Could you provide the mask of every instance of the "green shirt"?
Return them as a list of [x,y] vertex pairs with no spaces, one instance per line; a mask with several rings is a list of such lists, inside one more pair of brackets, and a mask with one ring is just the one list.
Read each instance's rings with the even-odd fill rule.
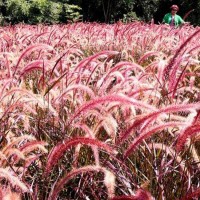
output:
[[[175,17],[174,19],[175,27],[177,27],[183,23],[184,23],[184,21],[179,15],[175,14],[174,18]],[[163,21],[165,23],[170,24],[171,23],[172,17],[171,13],[168,13],[164,16]]]

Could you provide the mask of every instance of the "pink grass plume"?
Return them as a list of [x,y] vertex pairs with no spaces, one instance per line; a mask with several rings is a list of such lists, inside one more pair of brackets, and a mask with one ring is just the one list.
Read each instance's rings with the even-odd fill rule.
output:
[[116,151],[108,145],[103,142],[100,141],[96,139],[87,138],[83,137],[77,137],[79,138],[75,138],[68,140],[70,139],[65,140],[61,143],[57,144],[51,151],[49,154],[47,161],[46,167],[45,174],[48,175],[52,169],[57,163],[58,161],[62,156],[69,148],[77,145],[78,144],[83,144],[91,146],[96,146],[101,149],[102,149],[109,154],[116,154]]

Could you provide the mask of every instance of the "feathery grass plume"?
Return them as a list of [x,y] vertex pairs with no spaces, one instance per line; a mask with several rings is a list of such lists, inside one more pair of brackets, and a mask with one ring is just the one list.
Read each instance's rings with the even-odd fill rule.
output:
[[49,33],[49,31],[47,31],[37,34],[33,35],[35,36],[31,35],[33,34],[29,35],[34,37],[32,37],[33,42],[35,43],[38,38],[45,35]]
[[101,125],[103,126],[107,134],[111,137],[112,141],[116,141],[115,140],[117,134],[118,124],[116,120],[115,120],[111,114],[106,115],[108,116],[103,117]]
[[98,68],[103,68],[101,67],[106,68],[103,70],[107,71],[107,69],[111,68],[111,67],[113,64],[113,60],[107,61],[106,59],[105,62],[104,60],[102,64],[97,64],[95,68],[94,66],[94,68],[90,74],[86,82],[86,86],[87,85],[92,81],[92,77],[95,72],[95,70],[96,72]]
[[23,152],[24,156],[25,155],[31,152],[32,151],[33,151],[37,149],[43,152],[44,153],[48,153],[47,149],[43,146],[49,145],[48,144],[47,142],[39,141],[30,141],[32,142],[28,142],[24,144],[24,145],[20,147],[20,151]]
[[156,126],[155,126],[143,133],[142,133],[137,137],[133,140],[127,149],[124,154],[124,157],[127,158],[137,147],[142,141],[142,140],[146,139],[161,130],[164,130],[165,128],[172,127],[186,126],[187,124],[188,123],[178,122],[167,122],[165,123],[160,125],[160,124]]
[[25,174],[31,164],[38,160],[39,160],[40,156],[42,156],[42,154],[39,154],[35,155],[31,155],[27,157],[26,157],[24,166],[24,170],[23,173]]
[[62,59],[65,55],[69,53],[69,50],[68,50],[60,56],[57,60],[55,64],[50,73],[49,77],[50,81],[53,75],[53,73],[55,69],[58,64]]
[[51,37],[55,34],[56,30],[56,28],[52,30],[51,31],[47,40],[47,44],[49,44],[50,46],[51,41]]
[[135,99],[130,98],[126,96],[118,95],[107,95],[109,96],[105,96],[98,98],[97,98],[86,103],[77,110],[74,114],[69,120],[67,123],[67,125],[70,125],[74,119],[80,115],[82,113],[94,108],[98,105],[103,103],[114,102],[118,102],[122,104],[132,105],[143,109],[148,109],[152,111],[153,111],[157,110],[152,106],[148,104],[146,104],[141,101],[139,101]]
[[[52,189],[48,198],[48,200],[53,200],[57,199],[58,194],[59,194],[64,186],[69,180],[73,178],[77,175],[82,173],[93,172],[102,172],[106,175],[107,172],[107,176],[110,172],[106,168],[99,166],[95,166],[89,165],[81,168],[75,169],[70,172],[65,174],[55,185]],[[111,178],[110,180],[107,180],[108,177],[106,177],[106,179],[105,183],[108,188],[107,187],[109,193],[114,191],[115,184],[115,178]],[[111,196],[114,194],[107,194]],[[114,177],[113,173],[112,176]],[[112,182],[113,180],[114,182]]]
[[149,192],[146,191],[142,189],[138,189],[135,196],[125,196],[125,195],[112,198],[111,200],[151,200],[153,199]]
[[[17,96],[16,94],[18,91],[20,98],[21,96],[22,100],[27,100],[26,103],[29,102],[37,104],[42,108],[47,109],[47,107],[56,118],[58,115],[57,111],[53,108],[51,104],[45,100],[43,96],[39,94],[34,94],[30,91],[26,89],[16,88],[14,88],[12,89],[5,94],[2,98],[2,99],[6,97],[8,97],[13,94]],[[23,104],[25,103],[24,101]]]
[[65,72],[51,84],[46,90],[44,94],[44,96],[46,96],[54,86],[58,84],[63,78],[64,77],[69,73],[68,70]]
[[176,90],[177,90],[178,85],[180,82],[182,78],[189,63],[189,61],[182,70],[182,71],[178,78],[174,80],[173,84],[174,83],[171,87],[170,90],[171,92],[172,90],[172,98],[174,98]]
[[4,98],[8,96],[12,96],[12,95],[17,93],[18,91],[20,97],[21,96],[26,96],[24,95],[34,98],[36,98],[34,94],[29,91],[29,90],[18,87],[14,88],[13,88],[3,95],[5,96],[2,97],[2,101],[3,99]]
[[[164,74],[164,81],[167,81],[170,75],[171,69],[172,69],[174,64],[176,60],[176,59],[182,50],[199,32],[200,34],[200,28],[199,30],[197,29],[194,33],[189,36],[180,46],[176,51],[174,56],[173,57],[170,61],[168,65],[165,67]],[[173,78],[175,78],[174,76]]]
[[[73,74],[77,72],[78,72],[79,76],[80,75],[87,69],[87,65],[93,60],[99,58],[107,57],[110,56],[114,56],[119,54],[119,52],[115,51],[104,51],[97,53],[94,55],[88,57],[82,60],[77,66],[77,67],[74,68],[74,71],[71,76],[75,75]],[[70,76],[69,78],[71,78]]]
[[184,56],[179,57],[181,56],[177,57],[175,61],[174,62],[173,68],[171,70],[169,80],[168,88],[169,92],[173,92],[174,85],[176,85],[177,75],[178,68],[179,68],[181,63],[184,59]]
[[9,144],[5,146],[2,150],[3,153],[7,151],[7,150],[11,148],[15,145],[16,145],[21,142],[23,141],[30,140],[35,140],[35,137],[30,135],[23,135],[19,137],[16,137],[12,138],[12,140],[8,143]]
[[0,102],[2,99],[2,97],[7,90],[11,88],[11,87],[16,85],[17,81],[12,79],[8,79],[5,81],[2,80],[2,83],[1,83],[1,79],[0,81],[0,85],[1,84],[2,84],[2,85],[0,95]]
[[12,192],[10,188],[5,188],[1,189],[2,191],[2,195],[0,195],[0,199],[3,200],[21,200],[21,194],[16,192]]
[[[20,77],[19,77],[20,79],[22,75],[23,76],[27,74],[29,72],[33,70],[38,70],[36,71],[40,70],[44,70],[43,69],[44,60],[37,60],[33,61],[25,66],[21,72]],[[48,61],[45,61],[46,66],[47,64],[46,62]]]
[[99,86],[100,87],[108,78],[112,73],[120,70],[120,68],[124,68],[125,66],[125,68],[130,67],[131,70],[136,69],[144,73],[145,72],[144,68],[136,63],[133,63],[125,61],[122,61],[118,63],[113,67],[100,79],[98,84]]
[[189,127],[186,128],[183,133],[181,133],[177,139],[176,148],[176,149],[178,152],[182,150],[188,138],[200,132],[200,126],[198,123],[197,125],[193,125]]
[[48,175],[53,167],[57,164],[57,162],[62,156],[66,151],[69,148],[74,146],[78,144],[83,144],[91,146],[95,146],[99,147],[99,148],[104,150],[109,154],[116,154],[117,152],[112,148],[108,145],[103,142],[100,141],[96,139],[87,138],[83,137],[77,137],[79,138],[75,138],[68,140],[70,139],[65,140],[61,143],[57,144],[51,151],[48,156],[47,161],[46,167],[45,174]]
[[117,144],[121,144],[129,136],[131,132],[132,131],[138,127],[140,125],[145,122],[145,121],[150,119],[151,121],[157,117],[161,114],[172,113],[183,111],[188,112],[191,110],[199,109],[200,107],[200,103],[193,103],[189,104],[184,104],[174,105],[170,105],[167,107],[162,108],[158,111],[156,111],[141,117],[141,118],[135,120],[133,124],[126,130],[121,135],[121,136],[117,142]]
[[10,182],[13,187],[15,187],[15,186],[21,189],[22,192],[28,192],[29,190],[27,186],[22,182],[18,179],[19,178],[11,174],[12,173],[8,170],[10,169],[5,168],[4,170],[4,168],[0,168],[0,177],[3,178],[4,178]]
[[0,199],[3,199],[3,195],[4,197],[3,193],[3,189],[4,188],[0,187]]
[[[96,139],[95,137],[96,133],[92,130],[85,124],[76,124],[76,126],[74,127],[80,128],[86,133],[85,137],[88,138]],[[78,154],[79,156],[80,149],[82,145],[80,144],[78,144],[75,148],[74,159],[73,163],[73,167],[75,167],[76,169],[78,158]],[[94,153],[95,163],[97,166],[100,165],[99,157],[99,153],[98,148],[97,146],[91,146],[93,153]]]
[[81,90],[87,92],[88,96],[89,94],[92,99],[93,97],[94,99],[95,95],[92,89],[91,89],[87,86],[85,86],[81,84],[75,84],[71,86],[70,86],[63,90],[63,92],[54,100],[55,102],[59,100],[65,96],[63,95],[65,95],[70,92],[73,91],[75,93],[76,90]]
[[[78,164],[78,158],[80,150],[82,146],[83,145],[79,144],[75,147],[75,152],[74,153],[72,166],[73,170],[75,168],[77,168]],[[99,163],[96,163],[96,165],[99,165]]]
[[117,87],[120,87],[120,89],[122,88],[121,83],[122,83],[126,80],[125,79],[121,72],[114,72],[105,80],[101,79],[97,82],[96,87],[99,88],[98,93],[99,96],[102,96],[108,93],[110,94],[115,93],[117,93]]
[[[10,148],[8,149],[5,151],[4,152],[5,157],[7,158],[2,161],[6,161],[4,160],[8,161],[11,156],[15,156],[14,157],[15,164],[16,163],[21,159],[25,160],[25,155],[24,157],[23,151],[22,153],[19,149],[15,148]],[[2,167],[3,165],[4,167],[4,162],[0,162]]]
[[155,51],[151,51],[146,53],[138,60],[138,64],[141,64],[143,61],[152,56],[159,56],[160,54],[160,52]]
[[80,56],[81,55],[83,55],[83,52],[79,49],[77,49],[72,46],[73,47],[71,47],[64,52],[56,61],[51,71],[49,77],[49,79],[50,81],[53,75],[54,70],[55,70],[58,65],[58,64],[65,56],[69,56],[70,52],[72,54],[76,54]]
[[7,71],[7,76],[8,78],[12,78],[12,72],[8,58],[8,56],[9,55],[5,54],[5,62],[6,66],[8,73]]
[[185,196],[180,199],[181,200],[191,200],[195,198],[195,199],[199,197],[200,197],[200,187],[199,187],[195,189],[194,190],[194,191],[190,193],[185,195]]
[[39,50],[39,49],[50,50],[54,50],[52,46],[45,44],[38,44],[30,46],[21,54],[21,56],[19,58],[15,67],[15,72],[14,70],[13,76],[16,74],[17,70],[18,67],[21,61],[26,55],[32,51]]
[[109,199],[113,197],[114,197],[115,191],[115,178],[116,178],[114,174],[111,172],[107,170],[104,170],[105,175],[104,179],[104,183],[108,191],[108,197]]
[[128,96],[131,97],[139,93],[139,94],[143,93],[142,94],[146,91],[152,91],[155,89],[153,88],[141,88],[136,90],[135,90],[129,93]]

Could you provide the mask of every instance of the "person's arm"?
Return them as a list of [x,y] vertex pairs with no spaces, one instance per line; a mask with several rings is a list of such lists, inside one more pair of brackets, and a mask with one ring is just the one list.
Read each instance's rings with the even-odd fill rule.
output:
[[179,15],[178,18],[178,26],[181,26],[190,24],[191,23],[184,21]]
[[179,15],[179,23],[180,25],[185,23],[185,22]]

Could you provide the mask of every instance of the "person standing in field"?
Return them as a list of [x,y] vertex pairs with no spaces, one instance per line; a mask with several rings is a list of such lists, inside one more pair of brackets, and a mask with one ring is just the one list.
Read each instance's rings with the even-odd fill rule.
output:
[[179,8],[177,5],[173,5],[169,8],[171,9],[171,13],[167,13],[164,17],[163,19],[163,23],[170,25],[170,27],[177,27],[181,25],[185,24],[185,22],[180,16],[176,14],[178,12]]

